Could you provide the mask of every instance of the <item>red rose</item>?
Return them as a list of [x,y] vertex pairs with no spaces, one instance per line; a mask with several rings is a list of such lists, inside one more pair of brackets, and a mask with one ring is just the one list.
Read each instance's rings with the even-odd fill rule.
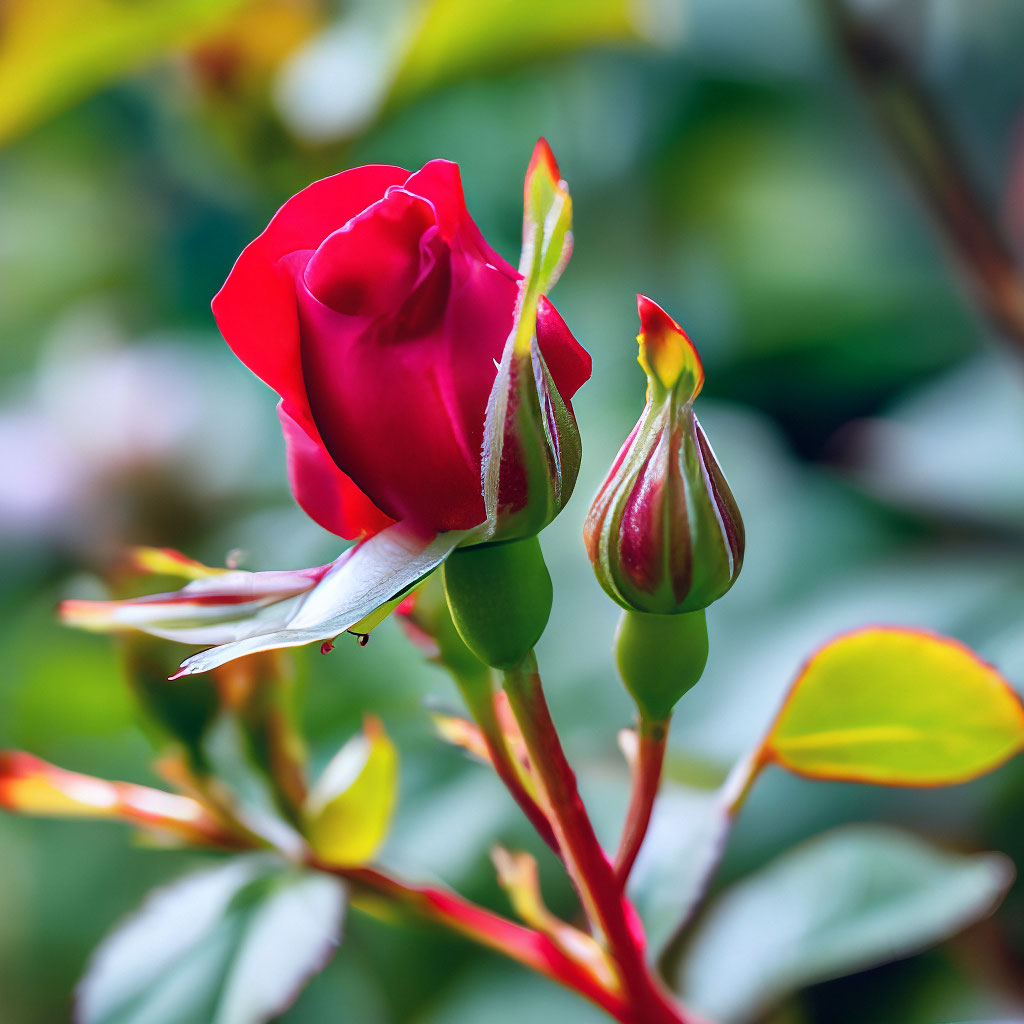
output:
[[[394,166],[360,166],[315,183],[290,199],[240,257],[212,306],[219,328],[236,355],[281,396],[280,413],[289,452],[289,477],[297,502],[320,525],[346,538],[374,533],[398,519],[432,531],[469,529],[486,518],[481,488],[481,452],[487,403],[512,320],[520,274],[489,247],[467,212],[457,164],[435,159],[413,174]],[[554,383],[566,403],[590,374],[590,361],[551,304],[542,299],[537,318],[537,341]]]

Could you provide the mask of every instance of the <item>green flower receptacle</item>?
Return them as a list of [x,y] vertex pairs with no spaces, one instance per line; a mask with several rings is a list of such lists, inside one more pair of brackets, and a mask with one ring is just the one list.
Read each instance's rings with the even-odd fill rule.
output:
[[685,614],[663,615],[625,610],[620,621],[615,642],[617,663],[623,681],[636,702],[642,717],[652,721],[664,721],[669,717],[676,702],[700,680],[708,657],[708,642],[705,611],[701,610]]
[[458,549],[445,562],[443,573],[446,597],[456,629],[470,650],[484,663],[496,669],[507,670],[518,664],[532,649],[546,627],[552,604],[552,586],[537,536],[522,540]]

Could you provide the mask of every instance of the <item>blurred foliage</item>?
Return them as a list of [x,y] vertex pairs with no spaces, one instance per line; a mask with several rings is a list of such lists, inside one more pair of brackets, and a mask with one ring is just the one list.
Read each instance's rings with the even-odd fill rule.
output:
[[65,0],[8,0],[4,7],[0,48],[0,91],[4,96],[0,126],[0,142],[93,91],[183,45],[197,42],[248,1],[244,0]]
[[266,863],[254,855],[187,876],[150,895],[142,909],[125,922],[97,949],[88,978],[77,995],[76,1018],[86,1024],[103,1024],[144,1019],[155,1012],[180,1021],[208,1021],[213,1024],[266,1019],[290,1004],[301,985],[332,953],[341,933],[346,903],[344,889],[336,879]]
[[993,906],[1014,877],[1013,866],[1001,855],[982,854],[964,858],[938,852],[896,830],[874,826],[848,826],[816,838],[788,852],[728,891],[712,906],[691,939],[680,988],[698,1011],[723,1024],[753,1020],[788,992],[847,971],[852,963],[862,968],[912,953],[944,934],[952,934],[975,916],[977,904]]
[[[609,639],[618,614],[593,580],[579,537],[587,502],[643,404],[643,378],[635,363],[635,291],[647,292],[682,322],[699,347],[707,370],[705,426],[748,523],[748,557],[737,587],[711,611],[708,673],[678,709],[668,770],[680,791],[669,810],[688,815],[765,728],[806,653],[839,631],[881,620],[951,633],[1024,686],[1024,494],[1020,489],[1024,396],[1019,373],[955,279],[931,225],[876,132],[811,0],[508,4],[356,2],[306,9],[267,40],[233,3],[7,1],[0,9],[0,75],[5,145],[0,155],[0,521],[3,679],[0,683],[0,745],[22,747],[71,769],[147,783],[147,749],[117,655],[108,640],[62,631],[51,612],[62,595],[91,596],[121,544],[170,545],[218,565],[235,549],[245,568],[295,567],[329,560],[338,547],[290,504],[271,395],[239,367],[217,336],[207,306],[237,254],[291,191],[350,164],[378,161],[413,167],[437,155],[459,160],[471,213],[506,258],[519,251],[522,166],[539,134],[548,137],[574,193],[575,254],[552,298],[594,358],[595,375],[575,403],[586,450],[575,500],[544,536],[556,607],[539,651],[552,705],[604,838],[613,840],[626,799],[626,770],[612,740],[631,708],[612,671]],[[551,910],[571,916],[574,904],[508,798],[482,768],[436,740],[423,704],[457,707],[455,688],[386,622],[366,647],[296,655],[311,761],[319,770],[373,711],[402,751],[400,805],[382,859],[416,875],[436,875],[495,907],[507,907],[486,852],[496,842],[535,853]],[[153,886],[205,861],[190,854],[134,850],[116,827],[0,818],[0,998],[4,1024],[47,1024],[67,1018],[71,990],[97,940]],[[402,930],[353,912],[344,951],[282,1018],[289,1024],[318,1024],[341,1013],[371,1024],[551,1019],[596,1024],[598,1013],[548,984],[430,928]],[[1020,207],[1020,177],[1011,178],[1024,85],[1024,9],[1013,0],[880,1],[860,4],[905,46],[965,151],[993,216]],[[985,780],[933,793],[805,781],[769,768],[738,821],[721,882],[781,869],[774,858],[803,839],[847,822],[895,822],[958,854],[998,849],[1024,863],[1024,763],[1018,758]],[[917,1024],[1019,1017],[1024,1007],[1024,888],[1016,883],[995,918],[941,949],[841,980],[785,992],[773,1024],[848,1024],[874,1018]]]
[[399,63],[389,93],[390,104],[403,103],[428,90],[468,76],[494,70],[494,64],[506,67],[599,44],[635,40],[657,41],[647,0],[594,0],[583,9],[576,0],[500,0],[485,5],[468,0],[431,0],[421,4],[421,18]]

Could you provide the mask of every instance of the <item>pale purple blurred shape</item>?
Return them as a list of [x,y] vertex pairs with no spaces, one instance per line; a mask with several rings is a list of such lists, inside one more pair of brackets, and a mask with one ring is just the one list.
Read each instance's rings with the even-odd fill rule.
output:
[[278,445],[270,407],[216,337],[166,334],[128,342],[105,311],[90,308],[73,312],[57,325],[33,373],[17,384],[0,403],[0,544],[26,540],[72,549],[115,541],[131,527],[131,490],[143,479],[189,498],[215,500],[243,494],[269,482],[283,486],[283,473],[269,481],[260,467],[275,464]]

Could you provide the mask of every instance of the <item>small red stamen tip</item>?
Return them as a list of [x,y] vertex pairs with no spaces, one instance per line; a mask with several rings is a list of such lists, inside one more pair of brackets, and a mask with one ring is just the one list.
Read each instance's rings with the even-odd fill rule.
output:
[[323,656],[329,653],[334,649],[334,644],[332,640],[324,640],[320,647],[320,652]]

